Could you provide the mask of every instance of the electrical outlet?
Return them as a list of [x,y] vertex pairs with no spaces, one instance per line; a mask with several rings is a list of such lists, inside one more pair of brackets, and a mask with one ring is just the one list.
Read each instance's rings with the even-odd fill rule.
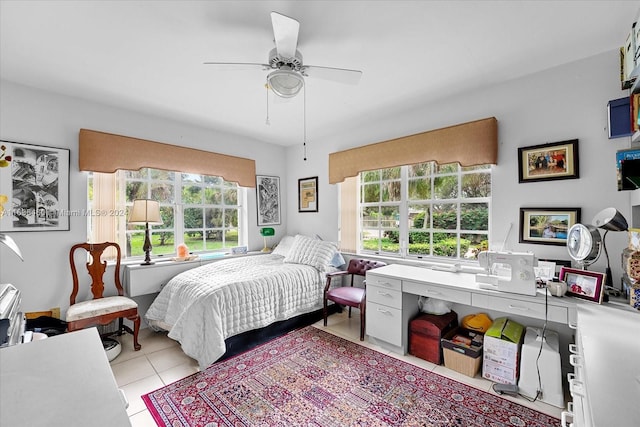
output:
[[58,319],[60,319],[60,307],[56,307],[51,309],[51,317]]

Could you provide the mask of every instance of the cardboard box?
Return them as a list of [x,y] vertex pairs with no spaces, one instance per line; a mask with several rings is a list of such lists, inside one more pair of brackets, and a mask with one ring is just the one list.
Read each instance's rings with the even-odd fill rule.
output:
[[457,328],[448,333],[442,340],[445,367],[454,370],[470,377],[474,377],[479,371],[482,362],[483,336],[482,334]]
[[483,359],[483,377],[492,381],[507,384],[517,384],[519,373],[519,364],[520,352],[525,330],[524,326],[516,322],[505,317],[495,319],[492,325],[487,331],[484,338]]

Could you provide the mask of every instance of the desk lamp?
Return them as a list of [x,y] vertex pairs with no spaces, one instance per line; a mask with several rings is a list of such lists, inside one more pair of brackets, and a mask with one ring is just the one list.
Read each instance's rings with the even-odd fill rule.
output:
[[152,246],[149,234],[149,225],[159,225],[163,223],[160,213],[159,203],[156,201],[148,199],[136,199],[133,203],[128,220],[128,224],[139,225],[145,225],[145,239],[143,247],[145,254],[145,261],[140,265],[152,265],[150,257]]
[[264,240],[264,247],[261,252],[270,252],[270,250],[267,246],[267,236],[275,236],[275,229],[270,227],[260,228],[260,234],[263,236]]
[[23,261],[24,261],[23,257],[19,248],[15,241],[9,236],[7,234],[1,233],[0,234],[0,243],[1,243],[5,245],[9,248]]
[[602,239],[603,247],[607,261],[605,285],[607,287],[612,288],[612,280],[609,256],[606,247],[606,238],[608,231],[628,231],[628,223],[622,214],[614,208],[606,208],[595,215],[592,221],[593,225],[597,227],[606,230]]

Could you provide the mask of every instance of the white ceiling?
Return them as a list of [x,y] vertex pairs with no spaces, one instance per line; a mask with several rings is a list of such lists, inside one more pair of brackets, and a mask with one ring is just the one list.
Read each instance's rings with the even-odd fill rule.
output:
[[311,78],[306,78],[307,136],[314,139],[327,138],[416,108],[436,100],[518,77],[621,47],[640,8],[639,1],[118,1],[24,1],[0,0],[0,77],[5,80],[222,131],[234,133],[285,146],[301,143],[303,136],[303,94],[286,101],[269,96],[270,126],[265,123],[267,104],[265,85],[266,70],[222,71],[202,63],[206,61],[265,63],[274,45],[270,14],[273,10],[300,21],[299,48],[305,64],[362,70],[363,74],[357,87]]

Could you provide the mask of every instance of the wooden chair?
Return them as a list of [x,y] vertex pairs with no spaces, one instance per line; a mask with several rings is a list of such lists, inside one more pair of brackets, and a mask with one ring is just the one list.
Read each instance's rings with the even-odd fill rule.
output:
[[[70,297],[70,304],[66,318],[68,332],[97,325],[106,325],[117,319],[119,320],[117,334],[122,335],[125,331],[133,334],[134,349],[138,351],[142,347],[138,342],[138,335],[140,324],[140,318],[136,302],[130,298],[124,296],[124,292],[120,280],[120,261],[121,251],[118,244],[110,242],[103,243],[82,243],[74,245],[70,251],[69,257],[73,280],[73,290]],[[87,301],[77,302],[76,298],[79,290],[79,283],[74,256],[77,249],[82,249],[89,253],[90,258],[86,264],[87,270],[92,279],[91,288],[93,299]],[[103,277],[107,267],[107,263],[101,259],[104,251],[110,247],[115,247],[117,254],[114,271],[114,281],[118,296],[103,296],[104,284]],[[134,330],[124,324],[124,317],[132,321],[134,325]]]
[[[366,271],[387,265],[383,262],[361,259],[350,259],[347,270],[330,273],[327,273],[327,282],[324,290],[323,305],[323,310],[324,326],[327,326],[327,307],[328,301],[332,301],[337,304],[349,307],[349,317],[351,317],[351,307],[358,307],[360,311],[360,340],[364,341],[365,329],[366,295],[366,283],[364,280],[362,288],[353,286],[355,276],[366,276]],[[341,278],[350,275],[350,286],[342,286],[331,289],[330,290],[332,279],[337,277]]]

